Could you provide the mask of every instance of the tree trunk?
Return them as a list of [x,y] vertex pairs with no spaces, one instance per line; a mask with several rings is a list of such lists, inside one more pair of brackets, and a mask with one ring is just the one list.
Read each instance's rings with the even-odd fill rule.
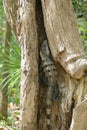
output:
[[[8,84],[6,84],[3,88],[2,86],[1,96],[2,94],[1,98],[0,107],[0,111],[3,116],[7,117],[7,113],[8,101]],[[9,44],[11,36],[11,28],[8,22],[6,20],[5,33],[4,42],[3,46],[8,49],[9,49]],[[8,52],[4,49],[3,53],[6,55],[8,55]],[[3,79],[7,77],[8,74],[7,73],[3,75]],[[4,61],[4,69],[5,68],[6,63]],[[4,70],[3,68],[3,72]],[[6,72],[6,69],[5,70]]]
[[[84,57],[84,50],[80,39],[79,34],[77,29],[76,20],[72,6],[72,4],[70,0],[66,1],[61,1],[55,0],[53,1],[41,0],[43,9],[44,21],[47,36],[52,55],[56,63],[56,64],[58,71],[58,80],[60,88],[60,92],[62,96],[60,98],[58,103],[53,103],[52,106],[52,112],[51,119],[52,129],[55,130],[67,130],[69,129],[71,124],[74,124],[70,122],[72,122],[74,117],[72,117],[73,109],[76,105],[81,103],[85,98],[84,93],[86,85],[84,85],[85,80],[84,82],[83,78],[81,78],[83,74],[84,74],[84,70],[87,69],[87,61]],[[40,111],[42,110],[42,115],[40,115],[40,129],[42,130],[46,129],[46,125],[45,121],[46,117],[46,113],[45,113],[42,108]],[[85,125],[80,128],[86,128],[86,126]],[[58,65],[59,62],[62,66]],[[80,78],[82,79],[79,80],[75,80],[78,79]],[[75,123],[75,128],[77,128],[76,125]],[[75,78],[71,78],[71,76],[73,77]],[[73,130],[74,126],[73,127],[72,129]],[[84,79],[86,78],[85,76]],[[64,70],[65,68],[65,72]]]
[[18,32],[20,32],[19,37],[20,37],[21,53],[21,59],[22,57],[21,66],[22,71],[21,78],[21,95],[20,99],[21,103],[21,115],[20,119],[21,123],[20,126],[20,130],[36,130],[37,128],[37,112],[38,104],[37,100],[38,96],[38,62],[38,51],[37,36],[35,12],[35,0],[26,1],[22,0],[21,1],[19,11],[20,18],[19,21],[19,26],[21,31]]
[[[80,40],[76,24],[76,19],[74,15],[74,13],[71,2],[70,0],[65,0],[61,1],[57,0],[49,0],[51,1],[43,0],[37,0],[36,9],[36,15],[35,12],[35,1],[33,0],[28,1],[28,0],[22,1],[24,0],[17,0],[19,1],[17,18],[18,18],[16,22],[14,22],[18,24],[15,24],[17,29],[16,35],[17,35],[20,43],[22,56],[21,67],[22,71],[21,76],[21,109],[20,126],[20,130],[46,130],[46,111],[45,100],[46,86],[44,86],[41,82],[38,90],[38,62],[40,62],[38,58],[38,49],[40,45],[43,41],[44,39],[48,38],[49,44],[53,58],[54,58],[55,62],[58,72],[58,80],[60,92],[59,102],[53,102],[52,104],[51,121],[52,130],[74,130],[79,128],[75,125],[77,125],[78,121],[77,122],[73,124],[74,120],[78,119],[78,114],[76,117],[75,114],[79,113],[78,107],[79,108],[77,104],[81,105],[81,107],[84,111],[87,108],[82,106],[85,104],[86,86],[85,82],[86,76],[82,77],[84,71],[87,67],[87,61],[84,57],[84,54],[83,47]],[[87,127],[85,125],[83,122],[82,124],[83,126],[83,130]],[[38,47],[37,41],[37,37],[38,39],[39,46]],[[76,106],[76,108],[73,113],[73,109],[75,108]],[[44,23],[43,20],[43,14],[44,16]],[[15,2],[11,2],[12,5]],[[84,118],[85,116],[86,112],[85,114],[84,112]],[[82,122],[86,120],[85,118]],[[10,19],[13,21],[13,18]],[[44,25],[45,23],[45,27],[44,29]],[[46,32],[45,34],[45,30],[46,28]],[[13,17],[12,15],[9,16]],[[10,2],[10,0],[7,1]],[[42,8],[41,6],[42,3]]]
[[65,0],[61,1],[57,0],[47,2],[49,1],[45,0],[41,0],[42,2],[43,11],[44,17],[44,21],[46,29],[46,31],[49,43],[50,48],[53,56],[56,62],[60,62],[60,63],[66,71],[68,73],[75,78],[79,79],[80,78],[81,78],[85,69],[87,69],[87,60],[85,59],[84,58],[84,51],[79,34],[76,23],[76,19],[72,5],[71,0]]
[[82,130],[86,130],[87,128],[87,122],[86,124],[87,120],[87,99],[84,100],[84,101],[77,105],[78,106],[74,109],[73,114],[72,121],[71,125],[70,130],[79,130],[77,129]]
[[[16,1],[10,0],[3,0],[4,8],[7,19],[11,26],[16,36],[19,40],[21,48],[21,67],[22,71],[21,76],[21,80],[20,101],[21,107],[20,126],[20,130],[25,130],[29,129],[32,130],[37,129],[37,110],[38,104],[37,100],[38,86],[38,50],[37,37],[35,12],[35,1],[28,1],[30,2],[17,0]],[[18,16],[17,14],[18,12]]]
[[15,1],[11,0],[3,0],[3,5],[5,13],[7,20],[11,27],[11,29],[14,33],[17,38],[17,30],[16,26],[17,22],[17,18],[18,4],[18,0],[13,0]]

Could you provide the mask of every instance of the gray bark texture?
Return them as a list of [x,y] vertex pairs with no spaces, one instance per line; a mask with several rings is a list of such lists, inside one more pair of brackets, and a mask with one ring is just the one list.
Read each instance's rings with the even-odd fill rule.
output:
[[[56,66],[58,71],[58,80],[60,92],[59,102],[53,102],[52,105],[51,118],[52,130],[78,130],[78,120],[81,119],[82,127],[79,128],[79,130],[86,130],[86,124],[85,124],[87,115],[86,108],[86,102],[87,81],[87,77],[84,72],[87,67],[87,60],[85,57],[82,44],[79,35],[76,23],[76,19],[72,5],[71,0],[61,0],[63,1],[57,0],[37,0],[35,4],[35,0],[18,0],[18,10],[14,10],[14,3],[17,4],[15,1],[8,0],[8,1],[4,0],[5,2],[4,7],[8,9],[11,2],[10,8],[12,9],[5,13],[7,17],[11,16],[12,23],[10,22],[16,30],[16,36],[18,37],[21,48],[21,79],[20,102],[21,106],[20,123],[20,130],[46,130],[46,108],[45,104],[46,86],[38,82],[39,72],[38,74],[39,58],[38,53],[40,46],[44,39],[48,38],[49,46]],[[16,11],[16,23],[13,19],[14,15],[9,15],[14,13]],[[44,23],[43,21],[44,18]]]

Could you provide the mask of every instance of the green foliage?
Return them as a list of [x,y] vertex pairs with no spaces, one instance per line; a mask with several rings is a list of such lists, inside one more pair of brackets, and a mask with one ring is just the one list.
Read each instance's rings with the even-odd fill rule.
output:
[[[19,102],[19,87],[21,71],[20,67],[21,55],[20,49],[19,45],[14,37],[12,35],[12,39],[10,43],[9,44],[10,49],[8,49],[2,46],[0,48],[0,71],[1,77],[6,77],[1,81],[0,85],[2,89],[7,85],[8,85],[8,92],[9,98],[9,102],[11,101],[16,103],[17,105]],[[6,54],[3,53],[3,50],[5,50]]]
[[19,105],[19,96],[20,90],[19,92],[19,87],[14,86],[14,87],[11,88],[9,85],[8,96],[8,103],[13,102],[13,104]]
[[72,0],[72,2],[74,6],[75,11],[77,16],[77,21],[79,32],[80,32],[82,41],[83,41],[84,49],[87,55],[87,2],[84,0]]
[[[7,91],[8,97],[8,104],[12,103],[14,106],[14,103],[17,107],[19,104],[19,89],[20,79],[21,71],[20,67],[21,55],[20,48],[18,43],[16,39],[14,39],[16,38],[12,36],[11,41],[9,44],[9,48],[11,49],[8,49],[2,46],[4,45],[1,45],[0,48],[0,77],[3,77],[5,75],[4,81],[3,78],[0,78],[1,81],[0,86],[2,90],[7,84],[8,86],[8,93]],[[10,109],[12,109],[11,107],[13,106],[10,106],[8,110],[9,110],[8,112],[8,116],[6,120],[5,119],[3,115],[1,114],[0,113],[0,117],[4,120],[0,121],[0,125],[4,128],[6,128],[10,126],[11,129],[14,130],[18,130],[18,128],[14,127],[14,122],[17,120],[15,119],[18,114],[19,116],[19,111],[18,113],[16,112],[13,116],[13,110]],[[3,49],[6,53],[6,54],[3,53]]]
[[4,119],[4,115],[3,117],[2,113],[0,113],[0,119]]
[[85,15],[86,11],[85,13],[87,5],[86,4],[84,1],[85,0],[72,0],[72,2],[74,6],[75,11],[77,15],[77,17],[80,17],[81,15]]
[[[5,87],[9,82],[9,85],[13,87],[15,84],[15,86],[19,86],[20,74],[20,58],[21,58],[20,54],[21,56],[20,51],[20,46],[19,48],[18,43],[15,42],[15,38],[13,41],[12,39],[12,43],[9,43],[10,49],[4,48],[2,45],[0,52],[1,52],[0,55],[0,60],[1,62],[0,63],[2,75],[2,77],[7,74],[7,77],[5,77],[1,84],[2,85],[4,85],[1,87]],[[4,49],[6,52],[6,54],[4,54],[2,50]]]
[[[7,129],[5,128],[15,130],[19,130],[19,129],[13,126],[14,118],[13,119],[12,115],[9,115],[7,119],[8,120],[4,120],[4,119],[0,121],[0,127],[1,125],[3,129],[4,128]],[[10,126],[10,127],[9,128],[9,126]]]
[[83,38],[84,44],[87,39],[87,21],[84,19],[78,19],[78,27],[80,31],[81,35],[82,40]]

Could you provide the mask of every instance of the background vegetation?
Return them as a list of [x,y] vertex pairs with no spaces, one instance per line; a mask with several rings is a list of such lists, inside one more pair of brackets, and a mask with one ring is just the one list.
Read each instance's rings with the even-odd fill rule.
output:
[[[13,129],[11,130],[17,130],[18,125],[17,121],[19,120],[19,109],[18,111],[19,105],[19,94],[20,96],[19,92],[20,76],[20,72],[21,72],[20,68],[21,54],[19,45],[16,39],[12,33],[11,38],[9,45],[10,47],[10,49],[5,48],[3,45],[4,41],[5,27],[5,15],[4,13],[2,0],[0,0],[0,90],[2,90],[7,84],[8,86],[8,93],[7,91],[8,99],[8,116],[6,121],[5,118],[0,112],[0,118],[4,119],[1,121],[0,122],[0,127],[1,125],[4,129],[4,127],[8,129],[10,129],[6,126],[11,126],[9,127]],[[6,76],[4,79],[3,81],[3,75],[6,74],[7,74],[7,78]],[[4,50],[6,51],[8,55],[4,54],[3,51]],[[5,65],[3,64],[6,63]]]
[[85,0],[72,0],[73,5],[77,16],[77,21],[78,27],[81,37],[84,47],[85,52],[87,55],[87,1]]
[[[21,57],[20,48],[18,43],[16,39],[12,34],[11,37],[11,42],[9,43],[10,49],[11,50],[7,50],[7,49],[3,47],[4,38],[5,24],[5,16],[4,14],[2,0],[0,0],[0,87],[1,91],[5,86],[7,83],[8,85],[8,93],[7,91],[8,97],[8,106],[9,108],[10,104],[15,104],[17,107],[19,104],[19,92],[20,76],[21,71],[20,68],[20,63]],[[82,41],[83,41],[84,49],[87,55],[87,2],[84,1],[86,0],[72,0],[73,5],[77,16],[77,21],[79,32],[80,32]],[[13,125],[14,127],[14,122],[13,124],[14,119],[13,116],[12,116],[10,111],[8,111],[8,115],[7,122],[0,122],[0,125],[8,125],[12,127]],[[6,66],[5,64],[6,69],[7,70],[3,72],[3,65],[4,61],[6,62]],[[3,49],[5,49],[8,53],[8,55],[4,55],[3,53]],[[6,75],[6,73],[10,74],[3,80],[3,78],[2,78],[5,73]],[[15,126],[13,129],[16,130]],[[4,67],[4,71],[5,69]],[[17,112],[16,114],[18,114]]]

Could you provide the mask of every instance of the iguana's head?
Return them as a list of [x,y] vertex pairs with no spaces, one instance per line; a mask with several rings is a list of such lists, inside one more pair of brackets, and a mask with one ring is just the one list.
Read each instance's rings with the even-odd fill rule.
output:
[[41,43],[40,51],[40,55],[42,60],[45,60],[49,57],[50,53],[47,40],[44,40],[42,44]]

